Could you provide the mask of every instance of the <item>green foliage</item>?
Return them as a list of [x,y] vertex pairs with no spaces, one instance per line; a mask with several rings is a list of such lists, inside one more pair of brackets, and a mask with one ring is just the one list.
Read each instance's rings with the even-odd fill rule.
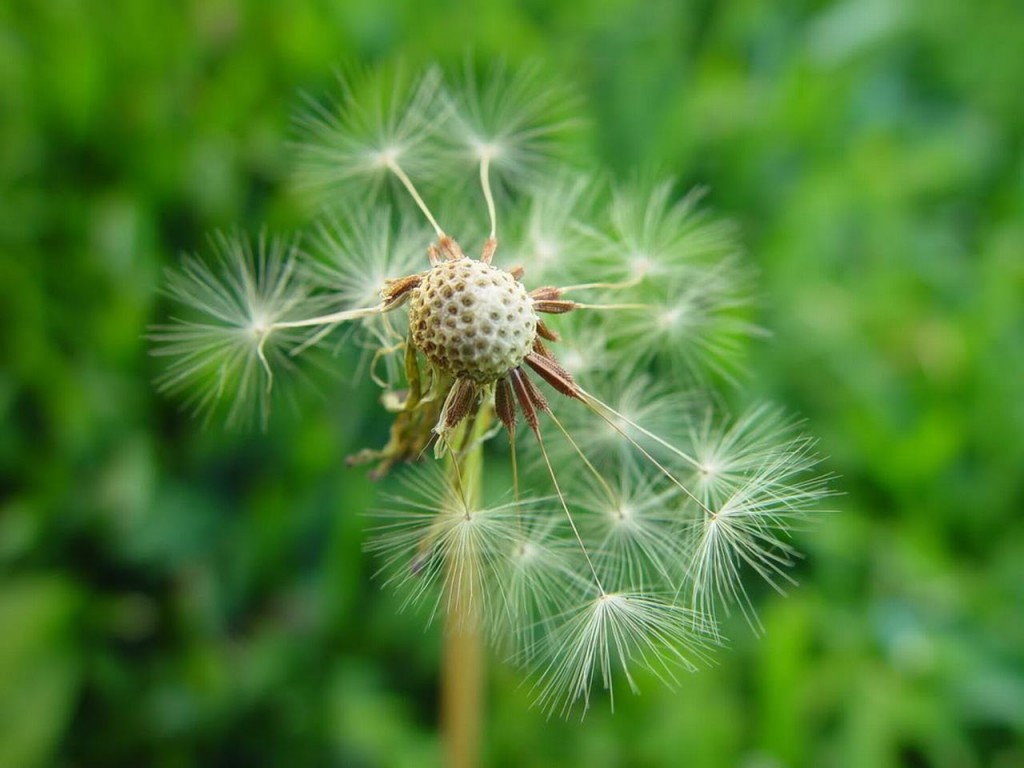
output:
[[324,93],[338,64],[404,57],[458,65],[467,48],[479,57],[538,58],[576,79],[593,118],[587,137],[617,172],[650,165],[710,189],[710,206],[737,220],[759,274],[760,324],[774,332],[746,361],[749,391],[806,418],[843,492],[834,513],[801,538],[800,588],[787,598],[763,594],[765,638],[752,639],[736,616],[727,663],[686,676],[675,693],[640,677],[641,697],[618,696],[614,716],[596,707],[584,724],[547,722],[516,674],[494,663],[487,753],[493,765],[1014,765],[1024,762],[1024,489],[1019,478],[1024,456],[1024,204],[1020,152],[1024,139],[1024,18],[1017,2],[696,3],[603,1],[551,3],[204,2],[17,0],[0,8],[0,360],[0,765],[421,765],[439,763],[434,705],[438,638],[371,578],[376,566],[361,550],[377,489],[342,458],[385,437],[372,391],[326,380],[313,419],[278,410],[266,434],[207,431],[153,392],[160,366],[147,355],[146,328],[165,317],[159,274],[216,229],[291,231],[305,220],[284,181],[291,162],[289,121],[303,92]]
[[0,641],[0,676],[6,682],[0,692],[0,764],[13,767],[39,765],[59,742],[73,710],[79,674],[80,652],[69,640],[76,600],[73,587],[62,578],[41,576],[12,579],[0,589],[0,624],[5,630]]

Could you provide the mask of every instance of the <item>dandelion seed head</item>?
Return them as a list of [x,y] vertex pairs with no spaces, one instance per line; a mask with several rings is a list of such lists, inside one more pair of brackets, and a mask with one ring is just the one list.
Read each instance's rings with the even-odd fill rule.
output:
[[531,188],[525,202],[513,213],[512,234],[507,245],[510,262],[522,265],[530,279],[540,285],[563,282],[589,282],[594,279],[593,262],[588,256],[593,250],[592,237],[585,222],[589,222],[594,214],[594,200],[600,186],[592,178],[564,168],[553,173]]
[[700,267],[694,267],[674,277],[660,278],[641,290],[646,302],[644,308],[622,314],[608,329],[610,338],[623,355],[622,364],[642,366],[656,360],[665,362],[677,372],[700,378],[708,369],[730,379],[745,340],[762,332],[744,316],[749,300],[741,283],[724,274],[718,274],[719,266],[710,271]]
[[[739,607],[755,630],[760,627],[743,582],[743,570],[751,570],[780,592],[791,579],[787,571],[798,554],[789,539],[794,524],[816,508],[829,494],[826,480],[809,474],[817,462],[804,439],[796,438],[769,446],[764,442],[754,451],[761,455],[755,466],[743,441],[735,438],[754,427],[748,417],[737,421],[732,430],[723,433],[733,439],[738,451],[730,469],[719,469],[718,476],[708,475],[703,491],[710,506],[700,519],[689,566],[694,603],[711,615],[719,608]],[[782,429],[776,421],[774,430]]]
[[538,319],[527,292],[510,273],[475,260],[463,258],[440,263],[427,273],[410,300],[410,328],[413,342],[434,365],[447,374],[489,383],[521,364],[536,339]]
[[679,579],[682,550],[678,535],[683,520],[678,489],[662,477],[650,474],[648,469],[624,462],[618,468],[607,472],[606,481],[572,489],[577,501],[584,540],[591,543],[602,582],[611,589],[638,589],[660,583],[666,589],[673,588]]
[[534,243],[535,254],[537,259],[542,262],[548,262],[556,259],[560,255],[561,250],[555,241],[538,234],[535,236]]
[[[709,411],[691,423],[688,436],[679,440],[695,458],[698,471],[694,479],[695,486],[711,504],[719,504],[752,478],[759,476],[774,483],[787,482],[812,471],[817,463],[808,440],[795,432],[795,428],[778,411],[761,405],[734,419],[715,419]],[[775,467],[769,475],[764,474],[765,467]]]
[[480,161],[484,161],[489,162],[494,159],[499,159],[502,154],[502,145],[494,141],[488,141],[477,138],[471,140],[470,144],[474,153]]
[[733,253],[735,249],[732,227],[709,219],[696,208],[704,190],[696,190],[678,200],[674,194],[675,182],[670,179],[657,180],[637,179],[630,183],[615,186],[612,191],[612,198],[606,214],[609,225],[600,245],[603,261],[624,265],[633,277],[666,278],[678,277],[693,266],[718,260]]
[[265,312],[256,310],[249,323],[249,330],[255,337],[259,338],[265,336],[270,330],[272,326],[272,322]]
[[706,457],[698,463],[698,468],[701,474],[708,477],[716,477],[721,473],[722,467],[716,458],[710,457]]
[[[439,611],[457,613],[482,618],[490,608],[488,597],[500,583],[499,574],[505,572],[519,534],[515,507],[509,504],[489,505],[471,503],[459,487],[437,470],[421,475],[405,477],[409,494],[389,497],[390,508],[377,513],[382,521],[368,545],[369,549],[383,557],[388,582],[402,589],[407,605],[430,605],[431,615]],[[534,501],[527,500],[524,508],[533,509]]]
[[[813,446],[770,409],[755,409],[735,421],[714,417],[705,371],[731,374],[744,341],[760,332],[749,322],[750,285],[737,257],[732,230],[697,210],[700,191],[679,198],[670,179],[613,185],[551,162],[574,121],[565,109],[570,100],[535,69],[496,67],[479,78],[473,68],[447,83],[436,68],[412,79],[395,72],[343,79],[335,105],[313,105],[300,120],[299,183],[329,205],[302,255],[294,244],[221,240],[215,265],[189,258],[168,281],[168,292],[183,310],[153,332],[157,353],[170,359],[162,387],[187,394],[198,411],[226,407],[231,421],[255,404],[264,416],[276,377],[296,370],[297,355],[330,342],[365,351],[361,367],[384,389],[381,400],[394,417],[386,446],[359,452],[353,462],[374,462],[377,475],[429,453],[447,454],[448,469],[411,469],[404,494],[390,498],[368,548],[380,558],[385,582],[450,626],[469,621],[537,674],[537,704],[550,714],[589,708],[594,688],[639,687],[638,669],[672,686],[680,669],[693,669],[716,639],[715,612],[737,606],[757,625],[743,579],[751,572],[781,590],[797,555],[790,533],[828,492],[826,480],[816,477]],[[514,489],[491,500],[465,467],[486,439],[508,434]],[[479,247],[478,257],[464,255],[462,245]]]
[[402,148],[395,145],[388,145],[370,154],[375,166],[382,169],[390,167],[398,161],[402,154]]
[[655,262],[649,254],[639,251],[630,254],[627,258],[631,277],[635,279],[640,279],[648,276],[655,269]]
[[640,691],[634,672],[642,668],[668,686],[676,685],[678,669],[691,670],[706,659],[706,652],[715,637],[707,631],[707,621],[669,600],[648,593],[614,592],[600,594],[572,611],[558,630],[558,645],[537,681],[537,705],[548,713],[568,716],[577,704],[583,714],[589,708],[593,685],[598,682],[609,694],[614,709],[613,677],[616,670],[621,673],[632,692]]
[[677,330],[682,326],[685,315],[682,307],[677,306],[662,310],[658,315],[657,322],[660,328],[664,330]]
[[522,563],[530,563],[536,560],[540,551],[538,547],[529,541],[521,541],[518,546],[515,553],[517,562]]
[[449,132],[449,154],[454,157],[465,155],[477,163],[486,161],[505,185],[522,186],[540,177],[561,143],[561,139],[575,124],[567,110],[572,101],[571,96],[545,79],[539,68],[526,66],[514,70],[503,65],[494,66],[481,76],[468,64],[462,78],[450,88],[452,123]]
[[418,77],[411,77],[399,68],[353,74],[339,78],[338,91],[333,103],[323,104],[309,99],[306,111],[295,121],[299,136],[297,185],[320,205],[340,196],[351,198],[355,180],[369,182],[360,194],[377,192],[382,180],[391,175],[399,163],[406,173],[427,177],[439,170],[430,148],[447,123],[448,109],[439,70],[431,67]]
[[[509,648],[512,657],[523,663],[531,664],[539,646],[549,637],[555,617],[561,614],[586,582],[579,572],[573,553],[566,545],[556,517],[536,513],[524,521],[501,579],[500,609],[492,615],[494,633],[500,644]],[[545,512],[544,506],[536,506],[534,512]]]
[[226,411],[228,424],[241,426],[257,417],[264,422],[269,413],[274,369],[282,376],[298,373],[288,359],[287,350],[301,342],[305,334],[293,329],[274,330],[274,324],[321,310],[325,306],[296,265],[298,243],[261,237],[255,245],[243,237],[220,235],[213,239],[213,258],[208,261],[195,256],[184,258],[179,269],[168,273],[165,291],[176,306],[173,321],[152,328],[153,354],[167,358],[167,368],[157,382],[162,390],[183,395],[195,412],[209,416],[217,410]]

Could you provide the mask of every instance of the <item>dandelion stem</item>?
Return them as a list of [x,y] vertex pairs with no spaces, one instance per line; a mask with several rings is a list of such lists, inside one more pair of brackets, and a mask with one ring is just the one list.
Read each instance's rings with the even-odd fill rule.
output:
[[437,222],[410,179],[393,158],[388,157],[386,161],[387,168],[396,176],[406,189],[417,205],[424,214],[433,228],[439,239],[444,238],[445,234]]
[[[461,560],[448,566],[460,572],[447,574],[446,588],[459,593],[446,595],[445,604],[449,608],[445,614],[441,689],[443,738],[445,751],[445,765],[454,768],[474,768],[478,766],[483,719],[483,649],[479,600],[481,596],[473,593],[471,586],[476,581],[475,575],[466,571],[480,567],[478,563]],[[447,451],[447,470],[453,486],[458,489],[465,509],[474,509],[478,506],[483,474],[483,451],[480,436],[486,432],[491,418],[491,409],[484,407],[473,424],[462,424],[468,448],[463,451]]]

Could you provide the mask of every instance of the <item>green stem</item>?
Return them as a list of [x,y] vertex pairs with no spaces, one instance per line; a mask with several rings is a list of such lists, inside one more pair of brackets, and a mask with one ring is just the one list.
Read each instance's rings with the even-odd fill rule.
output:
[[[442,728],[445,753],[445,765],[449,768],[476,768],[479,762],[484,710],[483,704],[484,668],[482,630],[480,619],[481,607],[476,602],[481,596],[472,594],[469,588],[475,581],[474,575],[466,570],[477,566],[473,563],[461,562],[455,565],[461,569],[459,576],[446,579],[449,590],[462,590],[462,594],[448,594],[444,604],[449,608],[445,614],[441,686]],[[472,423],[457,432],[451,444],[467,446],[455,456],[449,451],[446,470],[453,484],[463,491],[468,509],[473,509],[479,503],[483,473],[483,457],[481,437],[486,432],[491,420],[490,408],[484,405]]]

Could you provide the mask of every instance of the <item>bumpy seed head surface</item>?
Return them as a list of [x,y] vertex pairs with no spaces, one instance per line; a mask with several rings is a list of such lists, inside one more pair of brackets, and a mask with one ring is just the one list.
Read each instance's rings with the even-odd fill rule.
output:
[[409,319],[413,343],[439,369],[457,377],[467,377],[481,383],[494,381],[521,363],[534,344],[538,320],[527,292],[510,273],[476,260],[462,258],[437,264],[426,275],[409,300]]

